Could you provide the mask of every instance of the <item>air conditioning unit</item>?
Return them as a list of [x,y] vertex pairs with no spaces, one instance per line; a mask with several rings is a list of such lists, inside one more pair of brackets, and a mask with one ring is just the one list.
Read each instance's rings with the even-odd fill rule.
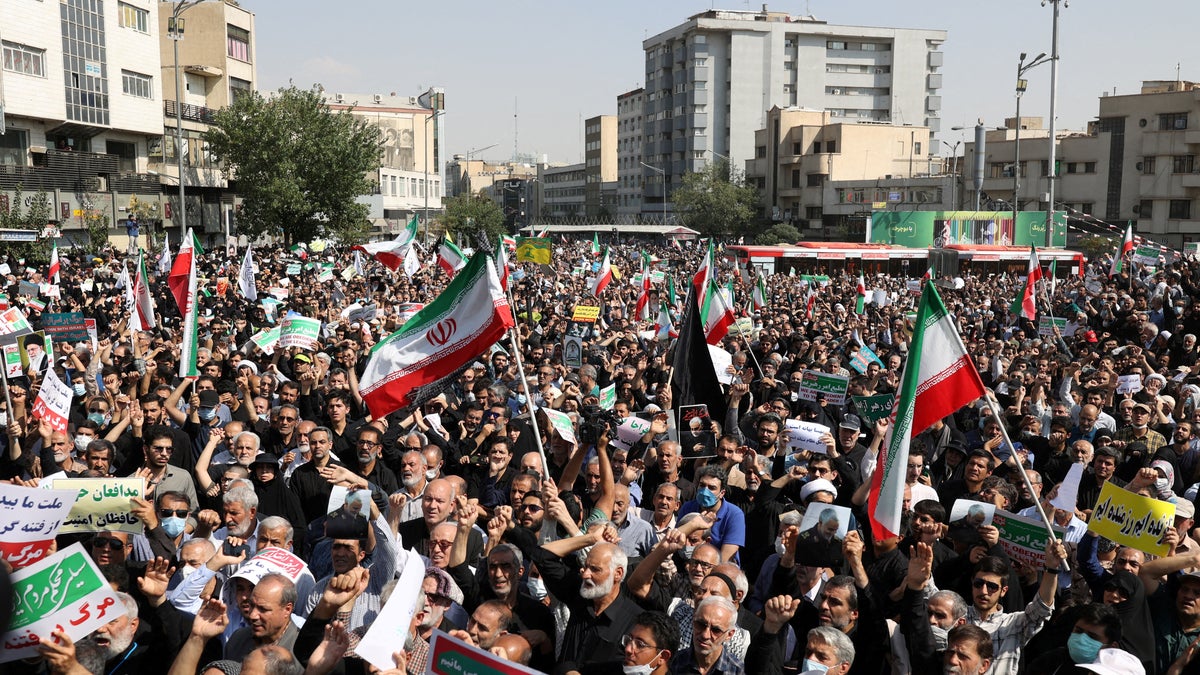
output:
[[340,103],[344,102],[344,94],[340,93],[336,93],[335,96],[335,102]]
[[375,94],[373,97],[375,103],[381,103],[383,98],[384,97],[380,94]]

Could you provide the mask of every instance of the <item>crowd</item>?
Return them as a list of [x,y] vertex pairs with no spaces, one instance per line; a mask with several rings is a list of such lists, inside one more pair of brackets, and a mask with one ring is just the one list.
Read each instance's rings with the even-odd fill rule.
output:
[[[281,298],[278,306],[247,301],[236,287],[240,260],[221,251],[200,255],[199,378],[179,377],[183,322],[156,262],[148,259],[158,324],[149,331],[130,328],[121,255],[63,256],[59,292],[45,312],[81,312],[98,323],[95,342],[55,342],[49,359],[7,379],[0,479],[26,487],[52,476],[145,478],[145,494],[129,500],[144,529],[58,535],[58,550],[81,541],[122,602],[115,619],[78,641],[59,631],[39,646],[41,656],[0,665],[7,674],[379,673],[355,652],[411,565],[423,566],[415,613],[387,673],[425,673],[435,630],[542,673],[715,674],[806,672],[849,674],[1200,673],[1200,530],[1193,530],[1200,469],[1199,264],[1188,258],[1155,270],[1131,267],[1110,279],[1106,259],[1045,286],[1039,308],[1067,321],[1049,336],[1009,310],[1023,280],[1005,275],[934,278],[1000,415],[982,398],[915,436],[909,451],[901,537],[874,538],[867,504],[889,418],[870,419],[855,398],[897,393],[906,361],[916,298],[903,278],[871,274],[867,285],[887,298],[855,313],[857,270],[766,277],[766,304],[749,305],[756,274],[720,256],[714,274],[731,285],[738,321],[718,345],[730,355],[721,391],[700,392],[709,412],[703,427],[680,421],[698,392],[679,390],[672,339],[634,314],[641,287],[630,282],[645,251],[679,290],[672,306],[667,282],[656,284],[650,306],[669,305],[676,329],[684,331],[684,303],[703,249],[623,243],[609,249],[618,277],[596,300],[587,288],[596,261],[590,242],[555,241],[551,265],[511,262],[510,294],[517,333],[467,363],[441,393],[383,417],[372,417],[358,388],[372,346],[404,324],[405,304],[430,302],[449,279],[432,263],[410,277],[365,259],[356,275],[349,250],[255,249],[257,294]],[[1156,556],[1090,533],[1088,521],[1106,482],[1174,505],[1174,523],[1160,537],[1168,552]],[[1060,529],[1036,566],[1010,556],[996,525],[950,516],[963,500],[1036,517],[1038,503]],[[290,311],[324,322],[317,348],[260,348],[251,338]],[[73,389],[68,428],[61,432],[31,414],[48,368]],[[38,330],[42,315],[17,282],[46,283],[44,273],[10,257],[7,295]],[[848,377],[846,403],[799,395],[804,371]],[[790,440],[789,419],[825,425],[817,447],[800,451]],[[299,557],[305,569],[287,574],[254,563],[280,558],[281,551]],[[596,322],[572,321],[576,304],[601,306]],[[859,371],[850,362],[863,345],[878,357]],[[546,410],[569,414],[574,434],[556,428]],[[582,338],[580,363],[569,363],[568,337]]]

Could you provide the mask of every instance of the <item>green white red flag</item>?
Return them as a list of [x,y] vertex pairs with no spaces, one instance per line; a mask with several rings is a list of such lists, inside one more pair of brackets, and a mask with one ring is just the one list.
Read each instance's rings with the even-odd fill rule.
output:
[[473,256],[438,297],[415,314],[396,332],[384,339],[373,348],[360,381],[360,390],[373,418],[378,419],[400,409],[411,406],[440,391],[461,368],[489,349],[514,322],[506,294],[502,288],[491,256],[480,253]]
[[868,510],[875,542],[901,535],[901,516],[909,449],[912,437],[924,431],[934,423],[985,394],[984,386],[971,358],[967,353],[952,320],[933,284],[925,284],[917,312],[914,331],[897,398],[892,413],[888,438],[879,453],[877,466],[871,477]]
[[56,284],[60,283],[60,274],[61,266],[59,258],[57,243],[55,240],[52,245],[51,257],[47,277],[50,282]]
[[664,341],[670,338],[674,338],[678,337],[678,333],[673,325],[669,308],[666,302],[660,302],[659,312],[655,324],[655,329],[656,339],[660,341]]
[[188,309],[187,298],[189,291],[189,276],[195,269],[195,257],[204,254],[191,228],[189,228],[182,242],[178,252],[173,259],[168,277],[168,285],[175,299],[181,316],[186,317]]
[[701,303],[703,303],[709,286],[709,281],[713,276],[713,272],[715,268],[715,255],[712,241],[710,238],[706,251],[699,268],[693,278],[693,285],[696,287],[697,297]]
[[651,276],[652,274],[650,260],[649,256],[645,252],[641,252],[641,288],[637,300],[635,310],[635,316],[638,320],[645,321],[649,319],[650,315],[650,292],[652,287]]
[[599,257],[601,253],[601,249],[598,240],[598,233],[594,233],[593,241],[591,245],[591,252],[593,257]]
[[514,249],[515,247],[515,240],[502,234],[495,249],[496,265],[498,276],[503,290],[507,291],[509,280],[508,251],[506,240],[514,241]]
[[1036,320],[1036,284],[1042,279],[1042,271],[1035,247],[1031,247],[1030,259],[1024,286],[1021,294],[1014,298],[1009,310],[1014,314],[1020,315],[1031,321]]
[[[169,282],[179,304],[184,321],[184,325],[179,364],[179,376],[183,378],[198,377],[199,373],[197,362],[198,338],[198,287],[197,258],[200,252],[199,246],[190,228],[184,242],[174,261]],[[187,267],[180,276],[181,283],[176,283],[176,272],[181,262],[187,262]]]
[[1120,273],[1123,269],[1123,263],[1126,255],[1130,253],[1134,248],[1132,227],[1132,222],[1129,222],[1122,242],[1113,259],[1109,274],[1110,277]]
[[443,238],[438,250],[437,259],[437,265],[445,272],[448,277],[453,278],[458,271],[464,268],[467,263],[465,256],[449,237],[448,232]]
[[718,345],[728,333],[730,327],[735,322],[736,318],[732,309],[731,302],[716,284],[715,280],[710,278],[708,288],[701,306],[701,317],[705,334],[706,342],[711,345]]
[[751,294],[751,299],[755,310],[763,310],[767,305],[767,300],[768,296],[764,277],[762,271],[759,269],[756,282]]
[[155,306],[153,298],[149,290],[144,254],[139,255],[137,273],[132,286],[132,292],[131,325],[140,330],[148,330],[156,326],[155,315]]
[[606,249],[598,271],[596,277],[590,280],[589,287],[594,297],[599,297],[600,295],[612,280],[613,276],[611,266],[611,251]]
[[865,312],[866,296],[867,293],[864,276],[860,273],[858,277],[856,288],[856,307],[855,312],[860,315]]

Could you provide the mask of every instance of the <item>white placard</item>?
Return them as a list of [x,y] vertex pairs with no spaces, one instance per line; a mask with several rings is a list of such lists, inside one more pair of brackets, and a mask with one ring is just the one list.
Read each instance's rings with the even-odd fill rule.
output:
[[1135,393],[1143,389],[1141,374],[1136,374],[1122,375],[1118,376],[1118,381],[1116,394]]
[[558,433],[562,439],[573,445],[577,445],[577,440],[575,435],[572,421],[569,415],[565,413],[547,408],[543,407],[541,409],[546,415],[550,423]]
[[417,594],[422,587],[425,566],[415,553],[401,549],[398,562],[403,564],[401,575],[392,594],[355,648],[356,655],[384,671],[395,668],[391,655],[404,645],[416,607]]
[[824,425],[795,419],[786,419],[787,444],[790,448],[822,454],[826,454],[826,444],[819,439],[825,434],[830,432],[830,428]]
[[47,419],[54,430],[65,432],[67,428],[67,421],[71,400],[73,396],[73,389],[58,378],[53,368],[47,368],[32,412],[35,419]]
[[728,385],[732,385],[734,378],[734,374],[729,372],[729,368],[732,364],[732,355],[727,351],[720,347],[712,345],[708,345],[713,365],[718,380],[721,384]]

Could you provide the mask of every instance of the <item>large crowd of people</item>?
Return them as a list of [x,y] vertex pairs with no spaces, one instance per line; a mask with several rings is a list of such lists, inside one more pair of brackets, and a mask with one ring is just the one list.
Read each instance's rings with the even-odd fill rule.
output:
[[[597,299],[588,290],[597,261],[591,241],[554,241],[551,265],[511,261],[510,294],[515,326],[507,337],[463,366],[441,392],[384,416],[371,416],[358,386],[373,347],[446,287],[449,277],[435,265],[397,273],[347,250],[255,249],[257,294],[279,302],[248,301],[237,287],[240,255],[200,254],[198,377],[180,378],[184,322],[155,260],[147,260],[157,325],[145,331],[131,326],[123,254],[63,255],[57,294],[44,309],[21,291],[46,282],[45,271],[8,258],[7,297],[40,330],[43,312],[79,312],[97,322],[94,341],[55,341],[49,354],[6,378],[0,480],[31,488],[49,477],[138,477],[146,488],[129,506],[144,528],[58,535],[58,550],[81,542],[121,600],[117,618],[81,639],[42,640],[38,657],[0,664],[6,674],[380,673],[355,652],[391,598],[409,566],[423,566],[410,627],[398,626],[391,673],[425,674],[435,631],[544,673],[713,674],[824,672],[841,674],[1200,673],[1200,533],[1193,520],[1200,477],[1200,262],[1186,258],[1153,270],[1131,265],[1111,278],[1107,259],[1042,285],[1038,312],[1066,320],[1048,333],[1010,308],[1024,281],[1012,275],[950,274],[924,282],[937,284],[999,415],[983,397],[916,435],[909,448],[900,537],[874,537],[868,503],[890,419],[865,409],[864,398],[898,393],[908,355],[916,298],[905,277],[868,274],[866,307],[856,312],[859,270],[849,266],[765,276],[765,302],[751,303],[757,274],[720,255],[714,273],[731,291],[737,321],[716,347],[729,353],[720,391],[679,391],[673,338],[636,313],[643,251],[658,270],[650,307],[668,306],[676,330],[684,330],[685,302],[704,248],[623,241],[608,249],[618,276]],[[1157,555],[1088,530],[1100,491],[1109,483],[1174,506]],[[1034,558],[1016,555],[990,514],[1004,512],[1039,519],[1038,504],[1059,529]],[[316,347],[262,347],[253,339],[291,311],[323,322]],[[49,370],[73,390],[65,432],[32,413]],[[803,394],[806,370],[847,379],[846,397]],[[305,563],[291,574],[258,564],[285,552]],[[791,428],[801,422],[829,430],[799,446]],[[600,307],[596,321],[573,320],[577,304]],[[568,414],[572,429],[556,428],[553,412]],[[877,358],[854,360],[864,346]]]

